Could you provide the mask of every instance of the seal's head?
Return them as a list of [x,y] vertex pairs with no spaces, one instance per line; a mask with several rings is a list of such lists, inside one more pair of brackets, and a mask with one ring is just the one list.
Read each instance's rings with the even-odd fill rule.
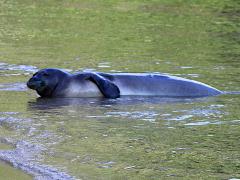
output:
[[51,97],[59,84],[62,80],[67,74],[64,72],[58,69],[54,69],[48,68],[49,69],[44,69],[40,70],[34,74],[32,78],[31,77],[27,83],[27,86],[31,89],[36,90],[39,95],[43,97]]

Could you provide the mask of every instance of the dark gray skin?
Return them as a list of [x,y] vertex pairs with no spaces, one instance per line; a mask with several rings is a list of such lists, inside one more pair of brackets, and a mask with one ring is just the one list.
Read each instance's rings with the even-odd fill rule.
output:
[[31,89],[36,90],[38,94],[42,97],[97,97],[116,98],[127,95],[129,96],[133,95],[144,96],[152,96],[175,97],[196,97],[213,96],[221,94],[222,92],[212,87],[205,84],[199,82],[178,77],[159,74],[137,73],[112,73],[110,74],[106,73],[84,72],[75,74],[71,74],[58,69],[52,69],[43,69],[34,74],[32,78],[30,78],[26,85]]
[[116,98],[120,96],[120,92],[118,87],[113,83],[97,74],[93,73],[86,73],[72,74],[62,71],[58,69],[43,69],[32,75],[34,76],[27,81],[27,86],[31,89],[36,90],[38,94],[42,97],[98,97],[103,96],[107,98]]

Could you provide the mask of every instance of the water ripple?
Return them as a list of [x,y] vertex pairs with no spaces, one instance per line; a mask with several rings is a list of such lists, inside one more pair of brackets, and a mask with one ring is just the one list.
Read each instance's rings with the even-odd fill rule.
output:
[[40,180],[44,179],[45,180],[54,180],[63,179],[70,180],[74,179],[74,178],[67,174],[63,172],[61,172],[54,168],[46,165],[41,165],[37,163],[34,162],[39,155],[44,149],[42,146],[34,144],[29,143],[25,141],[19,141],[16,145],[16,149],[12,150],[0,150],[0,159],[10,163],[15,167],[20,169],[31,174],[36,178],[34,179]]
[[[7,150],[0,150],[0,159],[7,162],[11,164],[16,168],[20,169],[34,176],[34,179],[41,180],[55,180],[62,179],[71,180],[76,178],[71,176],[64,172],[61,171],[51,166],[38,163],[41,159],[41,155],[49,149],[48,145],[60,142],[64,139],[55,135],[55,134],[48,131],[38,131],[38,129],[34,127],[33,119],[29,119],[14,117],[14,115],[18,115],[18,113],[10,112],[0,112],[0,126],[6,126],[11,128],[17,133],[23,131],[26,133],[26,137],[24,139],[28,138],[30,140],[21,140],[14,138],[15,139],[9,138],[5,138],[1,139],[2,143],[14,145],[15,149]],[[49,142],[43,145],[42,142]]]
[[37,67],[29,65],[23,65],[9,64],[0,62],[0,71],[19,71],[28,72],[32,73],[37,71],[38,69]]
[[114,117],[127,117],[131,119],[139,119],[153,122],[158,115],[158,114],[152,111],[145,111],[141,112],[139,111],[135,111],[133,112],[109,112],[105,113],[106,115]]
[[212,124],[222,124],[222,122],[216,121],[216,122],[202,121],[201,122],[197,122],[187,123],[184,125],[189,126],[202,126]]
[[20,82],[16,82],[18,83],[8,83],[0,84],[0,91],[27,91],[27,88],[26,83]]

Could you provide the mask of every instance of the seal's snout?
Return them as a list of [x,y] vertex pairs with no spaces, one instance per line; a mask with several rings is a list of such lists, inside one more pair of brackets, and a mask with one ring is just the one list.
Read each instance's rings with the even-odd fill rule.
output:
[[33,77],[32,78],[31,77],[27,83],[28,88],[36,90],[36,89],[40,88],[43,84],[42,80],[38,79],[40,78]]

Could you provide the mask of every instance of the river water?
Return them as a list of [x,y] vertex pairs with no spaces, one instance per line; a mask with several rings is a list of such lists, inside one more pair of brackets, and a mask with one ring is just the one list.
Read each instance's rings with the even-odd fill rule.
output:
[[238,1],[219,1],[189,2],[174,0],[170,2],[165,0],[153,1],[116,1],[102,2],[93,0],[89,1],[29,1],[0,1],[0,3],[0,127],[0,159],[31,175],[36,179],[172,179],[240,179],[240,110],[240,97],[238,93],[205,98],[192,99],[149,97],[122,97],[118,99],[74,98],[43,99],[38,97],[36,93],[28,89],[25,83],[38,68],[57,67],[71,72],[84,71],[125,72],[159,72],[201,81],[224,91],[240,91],[239,82],[240,70],[239,13],[240,5]]

